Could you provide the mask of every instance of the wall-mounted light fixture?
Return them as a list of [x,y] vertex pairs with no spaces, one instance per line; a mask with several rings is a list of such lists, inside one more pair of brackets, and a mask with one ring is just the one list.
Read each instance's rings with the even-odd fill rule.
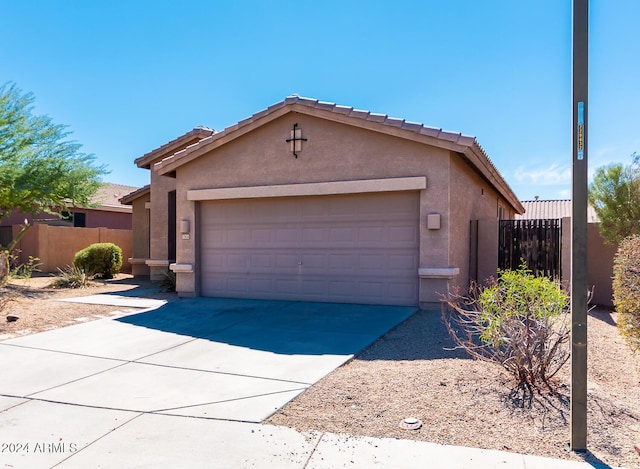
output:
[[286,142],[290,143],[290,150],[293,154],[296,159],[298,156],[297,152],[300,152],[302,149],[302,142],[307,140],[307,138],[302,137],[302,129],[299,129],[297,123],[294,123],[292,131],[291,129],[290,138],[286,139]]
[[181,234],[181,238],[185,240],[191,239],[190,238],[190,224],[189,220],[181,220],[179,225],[179,229]]
[[432,214],[427,214],[427,229],[432,230],[439,230],[441,227],[441,219],[440,214],[434,213],[430,213]]

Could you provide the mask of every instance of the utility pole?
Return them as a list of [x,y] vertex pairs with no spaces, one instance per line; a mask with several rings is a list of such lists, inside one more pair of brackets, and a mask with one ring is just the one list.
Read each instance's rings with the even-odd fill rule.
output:
[[587,293],[588,288],[587,269],[587,222],[588,160],[587,156],[588,142],[587,134],[588,108],[588,42],[589,0],[573,0],[573,125],[572,217],[571,298],[571,419],[570,427],[571,437],[570,447],[574,451],[581,452],[587,450]]

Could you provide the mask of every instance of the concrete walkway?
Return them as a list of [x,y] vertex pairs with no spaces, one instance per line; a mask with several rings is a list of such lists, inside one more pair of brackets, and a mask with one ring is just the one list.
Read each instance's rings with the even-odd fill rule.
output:
[[[242,468],[246,467],[309,468],[358,467],[426,467],[461,468],[471,467],[584,468],[592,465],[492,451],[446,446],[402,440],[361,438],[319,433],[301,434],[287,428],[258,424],[265,418],[414,312],[414,308],[313,303],[198,298],[165,304],[152,304],[140,313],[96,321],[0,342],[2,373],[0,380],[0,468],[183,467],[207,467]],[[107,304],[111,295],[118,306],[138,299],[105,294],[83,300]]]

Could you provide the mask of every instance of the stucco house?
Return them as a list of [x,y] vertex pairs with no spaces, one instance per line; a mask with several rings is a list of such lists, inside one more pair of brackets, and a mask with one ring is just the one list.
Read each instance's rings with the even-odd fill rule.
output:
[[64,218],[44,212],[36,215],[26,214],[16,211],[0,222],[0,226],[9,226],[22,224],[26,218],[30,224],[39,223],[55,226],[68,226],[92,228],[103,227],[117,229],[132,229],[132,210],[131,206],[120,203],[121,198],[137,188],[136,187],[110,183],[104,183],[93,196],[89,207],[73,207],[66,213]]
[[524,212],[521,204],[475,138],[349,107],[296,96],[291,96],[219,132],[200,126],[134,160],[137,167],[150,169],[150,185],[123,197],[120,202],[132,205],[134,238],[132,265],[136,274],[160,278],[168,267],[176,274],[177,291],[184,296],[208,296],[410,305],[434,301],[452,285],[467,287],[471,275],[493,275],[497,266],[497,221]]

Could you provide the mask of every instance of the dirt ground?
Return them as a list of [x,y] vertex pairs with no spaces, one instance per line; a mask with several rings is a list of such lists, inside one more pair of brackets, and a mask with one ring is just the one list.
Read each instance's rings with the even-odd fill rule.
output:
[[[460,350],[455,350],[438,313],[423,311],[417,313],[391,331],[348,363],[331,373],[264,422],[269,424],[289,426],[300,431],[314,430],[365,436],[399,438],[491,449],[634,468],[640,468],[640,458],[634,448],[640,441],[640,357],[633,356],[617,332],[616,313],[605,309],[596,309],[590,313],[588,321],[589,361],[588,404],[588,452],[580,455],[568,451],[570,410],[570,364],[566,364],[555,379],[556,394],[540,393],[535,396],[530,405],[509,394],[514,382],[499,366],[469,359]],[[89,288],[74,290],[59,290],[48,287],[52,277],[15,280],[0,290],[0,298],[10,298],[0,317],[16,315],[20,318],[14,322],[0,321],[0,340],[11,338],[119,314],[122,308],[62,302],[62,298],[112,292],[134,292],[139,296],[177,300],[175,293],[161,293],[156,285],[123,274],[112,280],[97,282]],[[406,417],[418,417],[424,424],[419,430],[402,430],[398,424]]]
[[[135,291],[137,296],[171,300],[177,299],[176,293],[163,293],[155,283],[134,279],[131,275],[119,274],[114,279],[95,281],[87,288],[75,289],[57,289],[50,286],[54,278],[50,276],[41,276],[28,279],[13,279],[6,285],[0,289],[0,306],[4,298],[6,303],[0,312],[0,340],[4,340],[88,321],[137,310],[133,308],[125,309],[113,306],[82,304],[59,301],[64,298],[93,295],[102,293],[131,292]],[[18,320],[11,322],[5,320],[6,316],[17,316]]]

